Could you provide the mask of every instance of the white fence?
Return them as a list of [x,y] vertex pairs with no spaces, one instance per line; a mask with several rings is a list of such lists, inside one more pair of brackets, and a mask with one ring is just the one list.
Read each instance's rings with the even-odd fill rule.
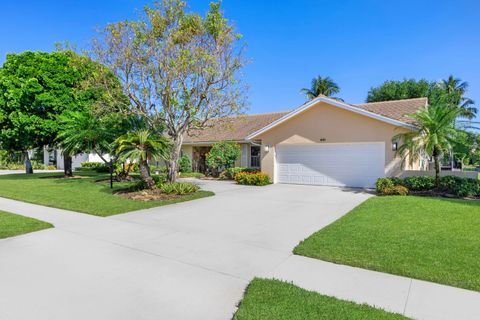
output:
[[[465,178],[478,179],[479,173],[480,172],[472,171],[440,171],[440,176],[455,176]],[[403,178],[407,177],[416,176],[435,176],[435,171],[433,170],[426,171],[414,170],[404,170],[406,171],[402,171],[399,177]]]

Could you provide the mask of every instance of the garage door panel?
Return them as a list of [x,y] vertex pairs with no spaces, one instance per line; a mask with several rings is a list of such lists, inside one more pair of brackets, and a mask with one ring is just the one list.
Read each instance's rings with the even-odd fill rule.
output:
[[276,147],[277,169],[277,181],[281,183],[306,184],[340,186],[363,187],[373,187],[377,178],[384,176],[384,149],[385,147],[383,143],[363,143],[361,144],[330,144],[308,145],[280,145]]

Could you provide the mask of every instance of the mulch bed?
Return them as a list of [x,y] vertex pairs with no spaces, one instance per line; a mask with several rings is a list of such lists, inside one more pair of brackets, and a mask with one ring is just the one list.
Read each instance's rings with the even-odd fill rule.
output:
[[170,200],[180,198],[180,195],[171,194],[167,194],[163,193],[160,189],[148,190],[133,191],[128,189],[126,190],[119,190],[114,192],[115,195],[125,198],[134,200],[145,201],[166,200]]

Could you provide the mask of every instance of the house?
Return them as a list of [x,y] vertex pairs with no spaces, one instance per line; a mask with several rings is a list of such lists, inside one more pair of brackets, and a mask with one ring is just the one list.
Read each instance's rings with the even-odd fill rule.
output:
[[[394,156],[398,145],[391,139],[398,133],[415,130],[412,120],[404,115],[410,114],[427,105],[427,98],[422,98],[362,104],[350,104],[331,98],[321,96],[289,112],[269,113],[212,119],[205,129],[191,132],[184,140],[182,154],[191,158],[193,170],[202,172],[206,170],[205,156],[216,141],[229,140],[239,143],[241,147],[241,157],[237,165],[247,167],[256,167],[269,175],[274,183],[284,183],[360,187],[372,187],[378,177],[398,175],[402,171],[401,160]],[[417,170],[428,170],[428,159],[422,159],[406,169]]]

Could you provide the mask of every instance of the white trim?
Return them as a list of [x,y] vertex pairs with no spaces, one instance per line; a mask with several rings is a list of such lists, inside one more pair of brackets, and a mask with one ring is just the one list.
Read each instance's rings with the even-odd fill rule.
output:
[[325,97],[317,97],[294,110],[282,117],[276,120],[268,125],[253,133],[246,137],[246,140],[251,140],[263,133],[273,128],[295,116],[309,109],[318,103],[324,102],[330,105],[334,106],[350,111],[375,119],[381,121],[394,125],[410,129],[416,129],[416,127],[410,124],[383,116],[360,108],[354,106],[343,102]]

